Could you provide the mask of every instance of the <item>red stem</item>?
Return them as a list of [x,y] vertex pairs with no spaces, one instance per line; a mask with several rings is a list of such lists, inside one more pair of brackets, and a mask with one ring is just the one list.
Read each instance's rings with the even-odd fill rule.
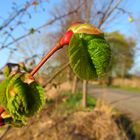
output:
[[59,43],[55,45],[44,57],[39,63],[30,73],[32,76],[37,72],[48,59],[59,49],[62,47]]

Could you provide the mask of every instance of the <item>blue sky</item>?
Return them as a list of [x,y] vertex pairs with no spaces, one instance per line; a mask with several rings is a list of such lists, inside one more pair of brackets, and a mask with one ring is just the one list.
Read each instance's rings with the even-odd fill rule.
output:
[[[32,13],[32,19],[29,19],[28,15],[27,17],[26,15],[24,19],[23,17],[23,21],[24,21],[27,23],[24,25],[26,29],[24,29],[20,27],[15,30],[13,34],[13,35],[15,38],[21,36],[29,31],[30,28],[35,28],[47,22],[50,18],[48,11],[50,11],[52,7],[58,3],[59,1],[60,0],[56,0],[49,2],[49,3],[44,0],[43,4],[43,8],[48,10],[43,12],[42,8],[35,8],[33,5],[30,9],[29,7],[29,12]],[[5,0],[0,2],[0,26],[3,22],[3,19],[7,19],[7,18],[11,12],[12,11],[11,7],[13,6],[13,2],[16,2],[19,7],[24,5],[26,1],[26,0]],[[4,49],[0,51],[0,68],[4,66],[7,61],[8,59],[9,61],[9,50],[5,49]],[[1,31],[0,34],[0,42],[4,42],[2,41],[6,38],[5,37]],[[13,40],[9,39],[9,42]]]
[[[115,31],[117,30],[124,34],[128,37],[131,36],[137,38],[137,48],[140,48],[140,41],[137,32],[137,27],[139,22],[140,25],[140,22],[137,20],[140,19],[140,0],[134,0],[136,1],[130,0],[125,0],[125,4],[124,2],[121,4],[122,8],[127,9],[125,10],[131,12],[133,17],[134,17],[135,21],[131,23],[128,20],[128,15],[126,14],[122,17],[124,18],[120,18],[120,22],[118,19],[118,22],[113,24],[113,25],[105,29],[105,31]],[[25,27],[27,27],[27,32],[31,27],[35,28],[45,23],[50,19],[49,12],[50,11],[52,11],[52,7],[59,5],[59,3],[63,1],[64,0],[49,0],[49,2],[45,2],[48,0],[44,0],[43,5],[42,5],[45,10],[45,12],[44,12],[40,9],[39,8],[36,13],[35,10],[36,10],[34,7],[29,9],[29,11],[33,13],[31,21],[27,16],[22,20],[24,20],[28,23],[25,24]],[[25,0],[1,0],[0,5],[0,25],[2,24],[3,20],[3,18],[6,19],[12,10],[11,11],[11,7],[14,5],[11,3],[15,2],[20,6],[24,4],[27,1]],[[9,52],[7,49],[3,49],[5,50],[0,51],[0,68],[5,65],[6,61],[7,62]],[[140,68],[139,62],[140,62],[139,52],[137,52],[136,55],[135,59],[136,63],[133,68],[134,70]],[[16,37],[17,37],[25,33],[25,32],[26,31],[21,28],[17,28],[17,29],[13,35]],[[4,39],[2,34],[0,31],[0,42]],[[57,28],[58,27],[54,28],[57,29]]]

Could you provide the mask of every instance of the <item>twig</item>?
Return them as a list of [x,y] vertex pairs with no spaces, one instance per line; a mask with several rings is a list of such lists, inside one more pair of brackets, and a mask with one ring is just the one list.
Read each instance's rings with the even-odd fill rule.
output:
[[57,71],[45,84],[42,86],[44,87],[53,81],[54,77],[55,78],[64,70],[69,66],[69,62],[67,63],[66,64],[62,66],[62,68]]
[[9,19],[10,20],[6,20],[3,24],[4,25],[0,26],[0,31],[4,28],[8,26],[13,20],[23,12],[26,11],[26,8],[23,8],[21,9],[12,16],[10,14]]
[[33,77],[34,75],[42,66],[56,51],[62,47],[60,44],[57,44],[45,55],[39,63],[30,73]]
[[[118,0],[118,2],[115,4],[115,6],[111,9],[110,12],[108,12],[109,11],[109,9],[105,13],[103,13],[103,16],[102,19],[100,21],[98,26],[100,28],[102,25],[108,18],[118,6],[121,3],[122,0]],[[109,7],[111,6],[111,3],[109,4]],[[113,2],[111,1],[111,2]]]
[[[55,52],[63,47],[63,45],[59,43],[58,43],[46,54],[36,67],[30,72],[31,76],[35,76],[34,75],[42,66]],[[70,14],[77,11],[77,8],[76,10],[69,13]],[[68,15],[66,15],[61,16],[64,17]],[[80,4],[79,8],[81,6]],[[59,19],[60,19],[60,18],[59,17]]]
[[[102,14],[102,18],[100,19],[98,27],[100,28],[103,23],[104,23],[106,14],[107,14],[110,9],[111,6],[114,0],[110,0],[110,4],[109,2],[108,6],[104,12],[100,11],[97,12],[97,16],[98,14]],[[104,5],[102,9],[104,9],[104,6],[106,5]]]
[[[73,11],[69,11],[69,12],[60,16],[56,17],[48,22],[42,25],[35,29],[35,32],[41,31],[39,30],[41,29],[52,24],[57,21],[68,16],[72,14],[77,13],[77,12],[80,8],[82,5],[79,6],[75,9]],[[11,45],[20,40],[32,34],[33,33],[29,32],[17,38],[13,41],[12,41],[5,45],[0,48],[0,50],[4,48],[6,48]]]

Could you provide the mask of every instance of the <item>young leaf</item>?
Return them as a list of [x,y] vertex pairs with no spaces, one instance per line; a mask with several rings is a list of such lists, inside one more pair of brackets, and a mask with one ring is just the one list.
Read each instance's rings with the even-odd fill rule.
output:
[[0,85],[0,105],[1,105],[6,109],[7,108],[7,104],[6,91],[7,86],[10,80],[10,78],[7,78],[1,82]]
[[81,33],[75,33],[72,38],[68,47],[68,54],[70,62],[70,64],[73,70],[78,77],[82,79],[89,80],[97,78],[98,75],[100,77],[103,76],[107,69],[110,61],[110,54],[111,56],[110,48],[109,44],[106,42],[102,35],[97,35]]
[[0,101],[5,110],[8,112],[11,117],[10,119],[7,119],[7,122],[17,125],[17,126],[25,124],[26,120],[26,118],[32,116],[39,111],[42,107],[45,101],[43,88],[37,83],[36,83],[30,75],[31,74],[25,73],[26,74],[19,73],[15,73],[17,74],[11,75],[3,81],[0,85],[0,92],[1,96],[0,97]]
[[102,77],[106,72],[109,67],[110,57],[111,59],[111,55],[110,51],[111,52],[109,44],[108,44],[104,38],[100,37],[93,37],[92,40],[89,41],[88,47],[88,51],[90,55],[92,61],[96,69],[97,75],[100,77]]
[[[26,74],[17,73],[19,74],[14,75],[10,81],[7,87],[6,91],[7,103],[7,107],[8,111],[15,121],[18,120],[24,121],[25,117],[29,117],[33,115],[40,110],[40,109],[44,103],[44,94],[43,90],[39,84],[38,84],[34,81],[30,83],[29,84],[24,82],[25,80],[27,81],[27,76],[24,75]],[[26,79],[23,78],[23,76],[26,77]]]
[[11,66],[10,68],[7,64],[4,68],[4,71],[3,72],[5,77],[8,77],[11,71]]
[[68,47],[68,53],[70,64],[72,68],[76,75],[82,79],[84,79],[88,80],[93,79],[97,77],[96,71],[89,54],[88,49],[88,42],[84,39],[83,35],[85,34],[74,34],[72,38]]

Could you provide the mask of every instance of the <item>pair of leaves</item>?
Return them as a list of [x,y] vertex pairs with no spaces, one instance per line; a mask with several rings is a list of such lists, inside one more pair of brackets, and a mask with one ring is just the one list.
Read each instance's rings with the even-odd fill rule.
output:
[[79,78],[87,80],[91,80],[97,78],[98,76],[101,77],[105,74],[109,65],[111,54],[110,47],[108,43],[106,41],[103,36],[90,34],[80,33],[75,33],[72,38],[68,47],[68,57],[69,55],[70,64],[72,68],[75,73]]
[[[29,76],[27,76],[30,74],[26,74],[17,73],[16,74],[8,77],[0,84],[0,102],[7,112],[11,115],[12,119],[12,121],[11,122],[11,118],[7,120],[11,123],[19,126],[19,122],[21,124],[25,124],[26,120],[27,117],[31,117],[41,109],[43,105],[45,100],[44,96],[44,92],[42,87],[34,81],[30,83],[25,82],[25,80],[27,80]],[[26,79],[24,78],[26,77]]]

